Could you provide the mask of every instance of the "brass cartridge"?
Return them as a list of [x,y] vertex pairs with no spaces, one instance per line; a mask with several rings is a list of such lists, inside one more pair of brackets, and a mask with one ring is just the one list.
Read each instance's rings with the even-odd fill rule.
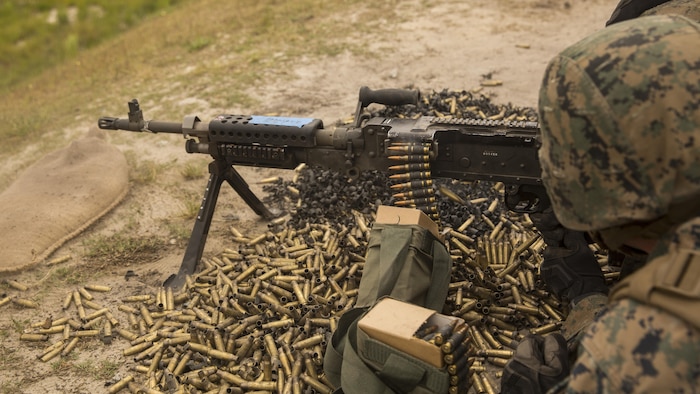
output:
[[11,300],[14,304],[27,308],[38,308],[39,304],[36,302],[28,299],[20,298],[12,298]]

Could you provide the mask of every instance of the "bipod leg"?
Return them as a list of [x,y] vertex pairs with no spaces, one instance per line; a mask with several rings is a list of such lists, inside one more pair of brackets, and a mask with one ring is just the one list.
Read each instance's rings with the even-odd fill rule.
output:
[[241,197],[255,213],[264,218],[269,220],[275,218],[275,215],[270,212],[264,204],[250,189],[248,185],[242,177],[230,164],[224,171],[224,176],[226,180],[231,186]]
[[209,169],[210,175],[200,207],[181,265],[177,274],[173,274],[165,280],[163,286],[175,289],[181,288],[184,284],[187,276],[194,274],[197,266],[201,258],[208,234],[221,186],[225,178],[222,172],[226,168],[222,168],[221,164],[215,161],[209,164]]

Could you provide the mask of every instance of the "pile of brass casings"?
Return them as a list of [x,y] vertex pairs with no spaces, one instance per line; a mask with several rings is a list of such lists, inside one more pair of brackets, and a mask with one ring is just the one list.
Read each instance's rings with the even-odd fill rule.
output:
[[422,97],[416,105],[409,105],[381,108],[371,111],[373,116],[409,118],[416,118],[420,116],[429,116],[512,121],[537,121],[537,110],[530,107],[519,107],[508,104],[500,104],[494,103],[486,96],[473,91],[452,91],[445,89],[440,91],[421,92]]
[[[123,357],[132,372],[108,387],[108,392],[179,393],[201,392],[214,393],[265,392],[291,393],[312,392],[330,393],[333,389],[323,373],[322,363],[326,346],[341,316],[353,307],[362,271],[367,242],[377,206],[422,196],[396,196],[395,182],[380,172],[363,174],[354,183],[331,171],[301,168],[291,182],[276,181],[268,185],[266,202],[277,201],[290,215],[286,220],[272,220],[264,234],[248,235],[231,228],[231,246],[220,253],[203,259],[198,273],[190,278],[183,290],[174,293],[167,289],[127,297],[117,306],[101,306],[89,293],[105,287],[86,287],[67,293],[64,305],[66,316],[36,324],[23,334],[22,341],[47,342],[59,337],[38,356],[44,361],[69,354],[83,338],[100,338],[106,345],[123,347]],[[468,380],[471,393],[499,392],[499,374],[525,332],[544,333],[558,329],[567,311],[543,286],[537,273],[544,244],[526,215],[513,214],[502,206],[503,185],[482,182],[466,183],[432,179],[430,197],[435,199],[437,219],[454,261],[451,284],[443,313],[461,317],[466,323],[463,361],[452,359],[450,365],[462,363],[468,367],[455,372],[455,388]],[[388,108],[380,116],[452,115],[456,117],[522,117],[536,121],[534,110],[492,105],[489,100],[466,92],[442,92],[424,96],[418,107]],[[413,187],[399,193],[418,193]]]

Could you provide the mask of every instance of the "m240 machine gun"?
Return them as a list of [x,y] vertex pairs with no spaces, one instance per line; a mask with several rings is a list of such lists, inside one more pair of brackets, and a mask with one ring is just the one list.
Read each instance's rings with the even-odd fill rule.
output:
[[415,119],[371,117],[365,109],[372,103],[394,106],[416,104],[420,96],[418,90],[385,89],[377,90],[361,87],[353,124],[326,129],[321,119],[286,117],[224,114],[206,122],[195,116],[186,116],[181,123],[145,119],[137,99],[128,102],[128,118],[101,117],[97,125],[102,129],[181,134],[186,138],[185,149],[187,153],[209,154],[213,159],[208,168],[210,176],[180,269],[165,281],[164,286],[179,288],[185,283],[186,276],[193,274],[201,258],[221,186],[225,180],[258,215],[271,220],[274,216],[250,189],[245,181],[233,166],[240,165],[286,169],[293,169],[302,163],[340,172],[354,179],[363,171],[374,170],[385,171],[396,164],[396,156],[401,154],[407,172],[419,178],[426,174],[433,177],[472,181],[479,180],[502,182],[506,185],[505,205],[515,212],[540,212],[550,205],[540,177],[541,171],[537,153],[540,143],[538,122],[522,121],[517,122],[424,116]]

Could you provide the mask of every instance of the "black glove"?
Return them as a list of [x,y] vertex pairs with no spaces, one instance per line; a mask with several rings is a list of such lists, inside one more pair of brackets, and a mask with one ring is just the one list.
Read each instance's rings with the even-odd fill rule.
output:
[[534,394],[544,393],[566,377],[569,373],[569,367],[567,346],[564,337],[557,333],[552,333],[546,336],[532,335],[526,336],[519,344],[513,357],[505,366],[501,382],[501,394]]
[[543,254],[543,261],[540,267],[540,276],[551,292],[561,299],[565,299],[569,301],[575,301],[588,294],[597,293],[608,294],[608,289],[602,271],[593,252],[588,246],[588,242],[583,232],[566,229],[558,221],[550,209],[543,213],[531,215],[533,221],[543,237],[547,246]]

